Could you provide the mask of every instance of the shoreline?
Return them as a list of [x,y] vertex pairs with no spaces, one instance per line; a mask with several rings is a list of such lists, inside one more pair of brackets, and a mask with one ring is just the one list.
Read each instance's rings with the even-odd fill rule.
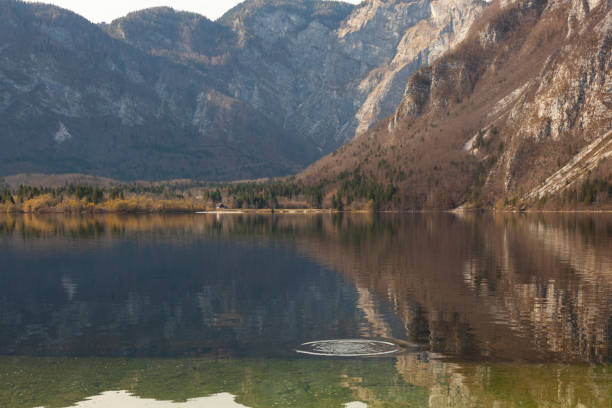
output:
[[37,211],[25,211],[17,209],[4,211],[0,211],[0,215],[99,215],[186,215],[190,214],[199,215],[241,215],[258,214],[262,215],[293,214],[311,215],[316,214],[414,214],[437,213],[468,214],[482,213],[505,214],[612,214],[612,209],[574,210],[506,210],[484,209],[461,209],[439,210],[433,209],[411,210],[341,210],[306,208],[302,209],[288,208],[286,209],[234,209],[212,210],[203,209],[185,210],[152,210],[116,211],[104,209],[84,210],[80,211],[57,209],[48,209]]

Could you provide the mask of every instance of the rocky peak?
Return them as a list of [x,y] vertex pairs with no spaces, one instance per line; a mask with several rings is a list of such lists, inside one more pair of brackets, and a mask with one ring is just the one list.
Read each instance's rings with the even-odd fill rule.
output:
[[236,32],[244,36],[251,36],[267,42],[279,40],[288,35],[293,35],[305,29],[310,24],[315,22],[333,30],[344,20],[354,7],[350,4],[338,1],[304,0],[299,1],[283,0],[247,0],[233,8],[218,20],[219,23],[232,28]]
[[184,58],[202,62],[209,62],[214,58],[227,53],[234,45],[236,38],[235,34],[229,29],[198,14],[185,12],[179,12],[167,7],[157,7],[131,13],[110,23],[102,26],[110,35],[144,51],[156,55],[166,55],[180,59]]

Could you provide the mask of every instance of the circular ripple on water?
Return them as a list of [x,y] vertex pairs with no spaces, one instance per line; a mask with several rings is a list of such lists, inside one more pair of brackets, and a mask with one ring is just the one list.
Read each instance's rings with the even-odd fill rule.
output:
[[297,352],[301,354],[336,357],[354,357],[377,356],[395,353],[399,351],[399,347],[393,343],[385,341],[358,339],[343,339],[341,340],[322,340],[305,343],[301,345]]

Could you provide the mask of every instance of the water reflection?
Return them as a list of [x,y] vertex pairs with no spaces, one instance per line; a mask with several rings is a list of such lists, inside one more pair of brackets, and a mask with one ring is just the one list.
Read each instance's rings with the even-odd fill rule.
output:
[[[360,290],[376,293],[401,316],[410,337],[427,341],[432,351],[465,358],[543,361],[566,361],[601,362],[610,361],[612,299],[609,295],[612,285],[612,218],[597,217],[590,223],[575,216],[526,217],[513,215],[494,217],[476,216],[467,218],[448,216],[420,216],[382,219],[370,224],[347,220],[330,232],[321,239],[304,240],[304,248],[328,266],[349,276]],[[585,224],[598,226],[592,229],[583,229]]]
[[301,341],[345,337],[395,338],[423,344],[432,352],[469,359],[575,362],[610,362],[612,316],[612,217],[571,215],[519,216],[462,216],[445,214],[404,216],[264,216],[236,215],[229,217],[199,216],[0,217],[0,257],[4,260],[1,273],[0,353],[5,354],[58,355],[198,355],[211,352],[247,355],[288,351]]
[[111,356],[187,356],[213,353],[223,355],[291,354],[298,340],[356,335],[362,318],[352,306],[356,297],[354,289],[340,276],[294,253],[257,245],[237,245],[223,241],[196,240],[191,242],[157,241],[152,242],[124,239],[114,242],[81,246],[79,241],[64,244],[53,242],[54,251],[48,251],[46,239],[40,252],[36,242],[25,240],[0,247],[0,257],[3,261],[0,324],[0,349],[2,354],[29,355]]
[[[304,215],[258,216],[245,214],[228,217],[205,215],[120,217],[0,216],[0,344],[0,366],[0,407],[68,407],[107,391],[126,391],[124,397],[183,403],[220,394],[237,396],[234,403],[249,407],[286,406],[338,406],[359,400],[371,406],[500,406],[612,407],[611,339],[612,324],[612,217],[601,215]],[[299,344],[317,339],[358,338],[390,339],[407,347],[399,356],[362,360],[321,360],[299,357],[294,351]]]

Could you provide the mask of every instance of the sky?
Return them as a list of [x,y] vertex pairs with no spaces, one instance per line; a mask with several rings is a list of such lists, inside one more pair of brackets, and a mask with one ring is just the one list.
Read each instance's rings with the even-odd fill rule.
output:
[[[241,0],[132,0],[108,0],[104,1],[96,0],[38,0],[38,2],[49,3],[71,10],[95,23],[106,22],[110,22],[116,18],[124,16],[130,12],[152,7],[164,6],[168,6],[178,10],[195,12],[204,15],[210,19],[214,20],[221,16],[224,12],[241,2]],[[356,4],[362,0],[345,0],[347,1]]]

